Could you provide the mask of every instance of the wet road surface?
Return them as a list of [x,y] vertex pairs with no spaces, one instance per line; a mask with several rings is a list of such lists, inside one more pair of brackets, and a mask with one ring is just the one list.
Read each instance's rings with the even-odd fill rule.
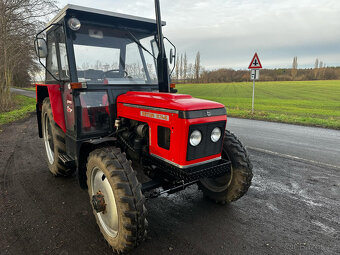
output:
[[247,146],[256,150],[261,151],[273,152],[316,162],[323,164],[327,164],[339,167],[340,171],[340,131],[328,129],[313,127],[302,126],[262,121],[233,118],[229,118],[228,121],[227,128],[231,130],[238,135]]
[[[248,193],[238,201],[226,206],[220,206],[203,199],[200,191],[195,187],[189,188],[183,192],[147,201],[149,226],[148,239],[129,254],[292,254],[338,254],[340,250],[340,214],[340,178],[339,169],[317,165],[249,149],[254,167],[253,183]],[[107,245],[101,235],[92,214],[87,192],[80,189],[75,178],[55,178],[48,172],[42,140],[38,139],[35,116],[28,119],[5,126],[0,136],[0,254],[112,254],[111,249]]]

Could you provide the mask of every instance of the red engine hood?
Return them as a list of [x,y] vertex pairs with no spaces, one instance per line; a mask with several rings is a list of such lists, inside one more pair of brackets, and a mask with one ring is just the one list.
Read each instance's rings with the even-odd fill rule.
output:
[[127,103],[131,104],[162,108],[184,111],[196,110],[211,109],[222,108],[225,106],[219,103],[207,100],[200,99],[194,98],[190,95],[178,94],[167,93],[151,92],[137,92],[131,91],[119,96],[117,100],[118,103]]

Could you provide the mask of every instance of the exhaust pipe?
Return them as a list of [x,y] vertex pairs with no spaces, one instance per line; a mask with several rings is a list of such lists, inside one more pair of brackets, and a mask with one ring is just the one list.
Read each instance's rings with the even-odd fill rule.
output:
[[159,92],[164,92],[169,93],[170,91],[170,80],[169,73],[168,60],[166,57],[164,44],[164,40],[162,30],[162,24],[159,0],[155,0],[155,6],[156,18],[158,37],[158,43],[159,53],[157,59],[157,68],[159,87]]

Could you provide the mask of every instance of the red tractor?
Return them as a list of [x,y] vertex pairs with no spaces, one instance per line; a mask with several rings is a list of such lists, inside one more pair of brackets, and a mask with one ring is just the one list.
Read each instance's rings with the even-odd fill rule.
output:
[[174,45],[170,52],[169,61],[166,57],[164,43],[166,39],[162,33],[162,27],[166,23],[161,21],[159,1],[155,0],[156,20],[149,19],[72,5],[68,5],[36,36],[35,47],[40,62],[46,69],[46,83],[36,85],[36,106],[39,134],[44,141],[49,169],[54,176],[63,176],[76,175],[82,188],[88,191],[94,214],[102,234],[116,252],[124,252],[136,246],[145,238],[147,226],[145,200],[166,193],[178,192],[188,186],[196,184],[206,197],[218,203],[224,204],[237,200],[245,194],[251,184],[252,168],[247,151],[235,135],[225,130],[227,118],[225,106],[215,102],[194,98],[189,95],[177,94],[170,84],[170,65],[174,63],[175,53]]

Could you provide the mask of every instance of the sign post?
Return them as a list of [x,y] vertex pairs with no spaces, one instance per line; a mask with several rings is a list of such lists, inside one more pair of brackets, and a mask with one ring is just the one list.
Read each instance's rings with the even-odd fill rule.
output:
[[252,103],[252,114],[254,114],[254,109],[255,91],[255,80],[258,80],[260,75],[259,69],[262,69],[262,65],[256,52],[254,56],[252,59],[250,64],[248,68],[249,69],[251,70],[251,78],[253,81],[253,86]]

